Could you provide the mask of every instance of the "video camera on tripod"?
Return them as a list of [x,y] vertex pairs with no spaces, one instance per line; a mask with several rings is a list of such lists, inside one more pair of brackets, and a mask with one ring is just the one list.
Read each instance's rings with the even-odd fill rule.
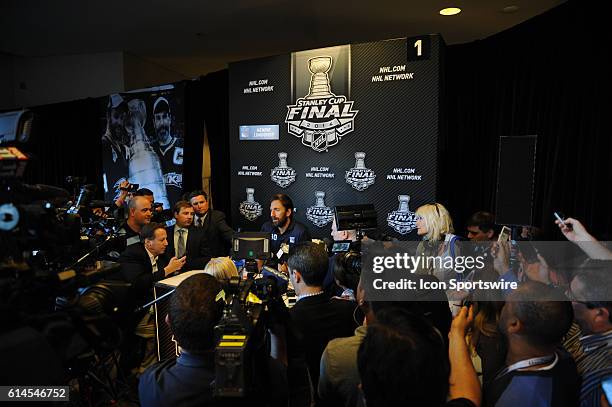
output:
[[223,292],[225,303],[222,317],[215,329],[216,346],[215,351],[215,397],[244,397],[254,391],[253,385],[258,373],[258,369],[265,368],[256,363],[257,356],[266,355],[266,333],[269,323],[283,321],[286,310],[282,298],[282,287],[287,285],[278,282],[289,280],[282,273],[263,270],[260,274],[255,260],[269,259],[270,233],[248,232],[234,235],[232,254],[233,260],[244,260],[245,265],[242,271],[244,279],[234,278],[225,284]]

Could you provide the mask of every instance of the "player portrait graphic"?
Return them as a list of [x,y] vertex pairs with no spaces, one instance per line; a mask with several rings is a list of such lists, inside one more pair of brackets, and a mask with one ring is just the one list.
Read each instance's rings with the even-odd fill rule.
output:
[[182,192],[183,142],[184,117],[180,90],[173,85],[168,85],[163,87],[134,92],[111,95],[105,99],[104,130],[102,137],[105,200],[115,200],[119,193],[119,185],[126,179],[132,184],[138,184],[139,188],[147,188],[153,191],[155,202],[162,203],[165,209],[169,209],[173,203],[178,201]]

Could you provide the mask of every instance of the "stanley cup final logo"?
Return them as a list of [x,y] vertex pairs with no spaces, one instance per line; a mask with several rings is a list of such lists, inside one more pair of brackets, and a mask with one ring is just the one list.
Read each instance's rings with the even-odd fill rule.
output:
[[320,56],[308,59],[308,67],[311,74],[309,93],[305,97],[297,99],[295,104],[287,106],[288,110],[286,121],[289,133],[302,139],[302,143],[318,152],[327,152],[328,148],[338,143],[341,137],[353,131],[354,119],[358,111],[352,109],[353,101],[347,101],[346,96],[332,94],[330,80],[328,74],[332,66],[332,56]]
[[333,209],[325,205],[324,198],[326,193],[322,191],[316,191],[315,193],[316,201],[315,205],[308,208],[306,214],[307,219],[317,226],[322,227],[332,221],[334,214]]
[[296,180],[296,171],[292,168],[287,166],[287,153],[283,152],[278,154],[279,160],[279,165],[271,170],[271,180],[284,189]]
[[259,203],[254,200],[254,188],[246,188],[247,200],[240,203],[239,210],[240,212],[247,220],[252,221],[256,220],[263,213],[262,207]]
[[388,214],[387,219],[388,225],[397,232],[403,235],[409,233],[416,228],[416,214],[410,211],[408,204],[411,196],[405,195],[398,195],[399,205],[398,210],[392,212]]
[[372,170],[365,167],[365,158],[366,154],[363,152],[356,152],[355,155],[356,162],[354,167],[346,171],[345,176],[346,182],[350,185],[355,189],[359,191],[363,191],[373,184],[375,180],[376,175]]

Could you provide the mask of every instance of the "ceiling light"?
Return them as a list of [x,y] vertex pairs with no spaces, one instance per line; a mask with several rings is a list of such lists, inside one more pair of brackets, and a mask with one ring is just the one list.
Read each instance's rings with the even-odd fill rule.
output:
[[502,10],[503,13],[513,13],[517,11],[518,11],[519,7],[515,5],[511,5],[504,7]]
[[451,8],[445,8],[439,11],[439,14],[446,16],[455,15],[460,13],[462,9],[454,7],[449,7]]

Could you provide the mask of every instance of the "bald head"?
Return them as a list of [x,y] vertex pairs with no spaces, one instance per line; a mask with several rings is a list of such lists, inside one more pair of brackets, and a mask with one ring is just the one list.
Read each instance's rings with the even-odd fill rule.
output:
[[128,207],[129,211],[128,222],[132,228],[136,227],[138,230],[143,226],[151,221],[152,211],[152,207],[151,203],[149,199],[143,196],[134,196],[129,202]]

